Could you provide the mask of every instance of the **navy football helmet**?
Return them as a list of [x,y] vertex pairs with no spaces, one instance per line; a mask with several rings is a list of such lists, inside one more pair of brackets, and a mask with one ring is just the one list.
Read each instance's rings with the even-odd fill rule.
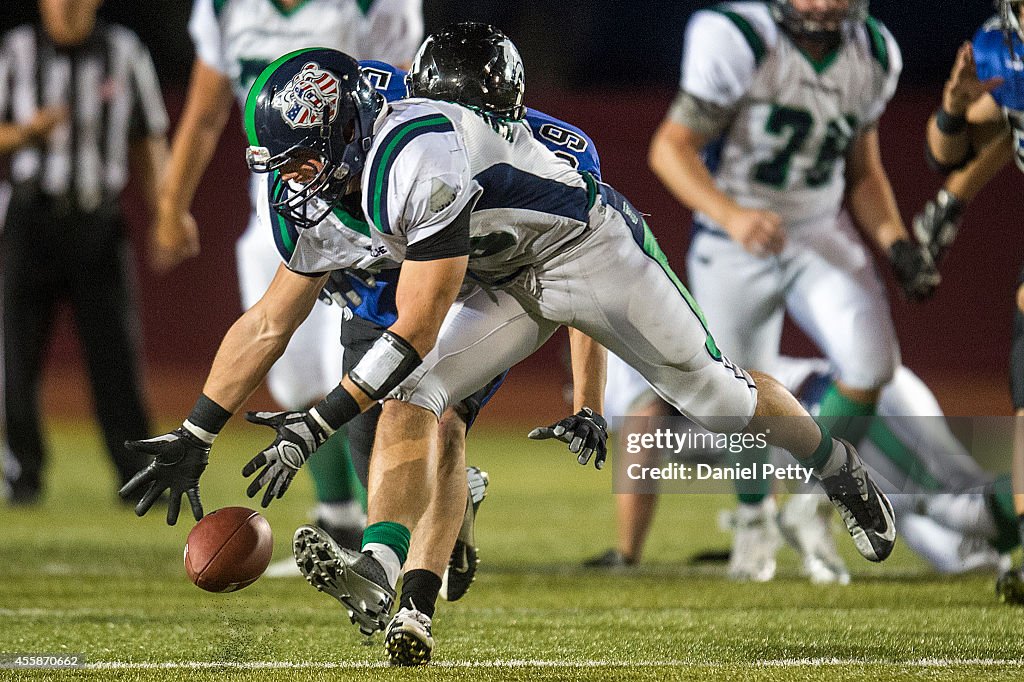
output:
[[525,76],[523,62],[517,49],[510,39],[495,27],[480,23],[466,22],[451,25],[427,38],[418,50],[406,79],[409,96],[449,101],[473,108],[504,119],[517,120],[526,116],[523,101],[525,86]]
[[835,36],[844,31],[845,27],[865,21],[868,16],[868,0],[849,0],[848,8],[844,11],[822,12],[802,12],[793,7],[791,0],[771,0],[770,7],[773,18],[790,34],[815,38],[827,38]]
[[[270,200],[275,211],[302,229],[319,223],[346,194],[352,179],[360,175],[372,141],[373,124],[384,106],[384,100],[361,73],[358,62],[344,53],[327,48],[314,48],[289,53],[269,65],[254,82],[246,101],[245,126],[248,138],[247,162],[252,172],[275,173]],[[283,178],[287,174],[302,176],[303,181]]]

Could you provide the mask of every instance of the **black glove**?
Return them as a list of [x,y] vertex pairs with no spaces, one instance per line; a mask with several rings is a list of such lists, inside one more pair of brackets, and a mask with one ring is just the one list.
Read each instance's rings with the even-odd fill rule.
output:
[[286,491],[298,470],[328,437],[327,433],[308,412],[247,412],[246,419],[250,422],[271,427],[278,433],[275,441],[246,464],[242,471],[243,476],[249,477],[262,467],[262,471],[249,485],[246,492],[251,499],[266,485],[261,504],[265,509],[274,498],[280,499]]
[[144,516],[165,490],[169,491],[169,496],[166,521],[170,525],[175,525],[179,515],[182,494],[187,495],[195,520],[199,521],[204,516],[199,489],[199,479],[208,464],[210,446],[181,426],[170,433],[145,440],[125,442],[125,447],[131,451],[153,456],[155,460],[137,474],[120,489],[119,494],[122,498],[129,498],[148,487],[134,509],[138,516]]
[[923,301],[932,295],[940,282],[941,278],[933,260],[926,249],[908,240],[897,240],[890,248],[889,255],[897,280],[905,296],[912,301]]
[[945,190],[940,190],[935,198],[927,202],[921,212],[913,218],[913,233],[919,243],[925,247],[936,264],[940,263],[958,233],[964,207],[961,201],[953,194]]
[[607,455],[607,423],[603,417],[586,406],[581,411],[576,414],[563,419],[552,426],[536,428],[528,434],[528,438],[538,440],[553,438],[569,444],[570,453],[578,453],[578,462],[585,466],[595,452],[594,464],[597,469],[602,469]]
[[373,274],[365,270],[357,268],[345,268],[347,269],[331,271],[327,282],[319,294],[319,298],[329,304],[333,302],[343,307],[358,307],[362,302],[362,296],[354,289],[353,280],[357,281],[370,290],[376,286],[376,281]]

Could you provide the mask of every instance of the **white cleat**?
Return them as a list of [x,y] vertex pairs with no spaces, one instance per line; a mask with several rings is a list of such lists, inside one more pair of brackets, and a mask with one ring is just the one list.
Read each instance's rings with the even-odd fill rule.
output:
[[776,520],[777,513],[774,498],[768,497],[759,504],[753,505],[740,504],[733,517],[734,533],[727,574],[729,579],[737,581],[768,582],[774,578],[776,571],[776,563],[775,554],[781,543]]
[[404,666],[424,665],[430,661],[434,641],[431,632],[431,618],[420,611],[402,607],[395,615],[387,627],[385,635],[385,647],[391,665]]
[[830,584],[849,585],[850,574],[837,549],[830,523],[833,508],[827,497],[817,494],[795,494],[787,501],[779,515],[779,528],[783,537],[802,557],[802,572],[815,584]]

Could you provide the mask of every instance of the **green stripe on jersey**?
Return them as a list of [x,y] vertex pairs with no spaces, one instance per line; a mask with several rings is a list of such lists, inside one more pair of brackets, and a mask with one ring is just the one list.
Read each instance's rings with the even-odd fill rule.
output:
[[368,13],[375,0],[357,0],[357,4],[364,16]]
[[289,261],[295,250],[295,243],[290,234],[285,220],[281,215],[276,213],[276,211],[272,211],[273,216],[276,217],[277,227],[282,244],[288,252]]
[[716,360],[721,359],[722,355],[710,331],[703,311],[689,292],[671,268],[666,255],[661,249],[652,231],[644,219],[644,241],[642,245],[642,250],[659,264],[664,272],[669,277],[692,311],[699,320],[706,334],[705,346],[709,354]]
[[874,17],[869,17],[865,23],[869,37],[873,56],[879,62],[886,73],[889,73],[890,62],[887,44],[880,24]]
[[719,5],[710,8],[710,10],[720,14],[727,18],[740,30],[751,49],[754,55],[756,67],[760,65],[766,53],[766,48],[763,40],[756,30],[746,18],[737,13],[727,9],[723,6]]
[[335,217],[343,223],[347,227],[369,238],[370,236],[370,229],[368,223],[352,215],[347,211],[340,207],[335,207],[332,211]]
[[244,123],[249,145],[254,146],[261,146],[255,128],[254,117],[257,99],[260,92],[265,84],[281,64],[297,55],[315,50],[320,48],[306,48],[285,54],[267,66],[256,79],[251,87],[247,96],[244,114]]
[[219,17],[228,0],[213,0],[213,8],[215,16]]
[[369,214],[375,227],[379,230],[383,230],[381,223],[381,208],[387,197],[382,197],[382,185],[394,160],[395,150],[404,140],[421,128],[425,127],[451,123],[446,116],[438,114],[414,120],[401,124],[388,134],[392,138],[388,145],[378,153],[372,164],[370,180],[372,191]]

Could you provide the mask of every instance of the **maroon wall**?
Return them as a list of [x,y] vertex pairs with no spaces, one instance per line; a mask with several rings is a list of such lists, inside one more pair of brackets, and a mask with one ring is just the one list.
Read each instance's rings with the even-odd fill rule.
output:
[[[944,283],[937,297],[926,305],[911,305],[896,299],[893,306],[907,364],[932,377],[941,371],[970,376],[998,377],[1005,374],[1013,284],[1023,261],[1020,222],[1021,178],[1009,168],[982,194],[968,212],[966,230],[943,269]],[[201,371],[211,360],[220,337],[239,312],[233,245],[247,219],[246,175],[242,159],[243,141],[237,114],[232,119],[215,162],[206,173],[194,210],[202,232],[202,255],[168,276],[156,277],[140,264],[141,293],[147,360],[156,367]],[[649,92],[536,93],[530,104],[587,129],[600,149],[605,179],[626,194],[642,211],[651,214],[650,222],[678,271],[683,272],[683,255],[689,231],[689,215],[670,198],[646,166],[646,147],[673,93]],[[902,92],[883,118],[881,133],[884,158],[905,216],[909,218],[936,189],[940,180],[925,167],[922,151],[922,130],[935,98],[929,93]],[[142,237],[145,217],[134,201],[127,202],[135,236]],[[812,353],[806,341],[790,330],[785,343],[789,351]],[[64,331],[56,344],[57,362],[66,362],[71,348]],[[537,368],[553,360],[556,351],[545,349],[540,357],[526,362]],[[180,97],[171,96],[172,117],[180,109]]]

